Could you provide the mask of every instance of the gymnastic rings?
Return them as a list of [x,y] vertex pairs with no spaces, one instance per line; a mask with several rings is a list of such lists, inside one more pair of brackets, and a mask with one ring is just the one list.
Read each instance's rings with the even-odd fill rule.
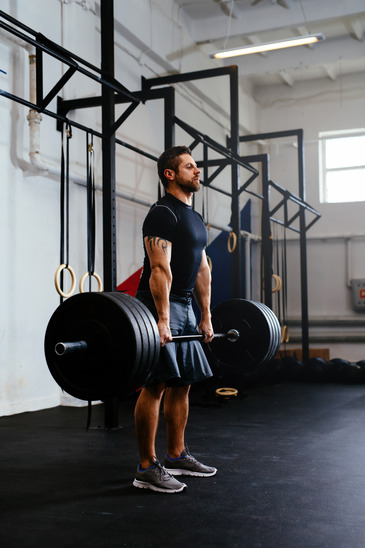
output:
[[272,289],[272,293],[276,293],[277,292],[281,289],[282,285],[282,281],[280,277],[281,276],[275,275],[277,274],[272,274],[272,277],[275,281],[276,282],[274,287]]
[[281,327],[281,344],[285,342],[286,343],[290,342],[289,341],[289,329],[287,325],[285,325]]
[[[68,265],[64,264],[61,264],[57,269],[55,275],[55,283],[56,289],[60,296],[66,298],[70,297],[73,293],[75,289],[76,285],[76,280],[75,273],[72,267]],[[70,290],[67,294],[61,289],[60,284],[60,274],[63,269],[69,270],[71,277],[71,286]]]
[[228,251],[229,253],[233,253],[236,247],[237,243],[237,237],[236,235],[232,230],[229,234],[228,240],[227,243]]
[[212,271],[212,262],[211,258],[207,255],[206,256],[207,261],[210,271],[211,273]]
[[83,285],[85,280],[87,276],[92,276],[97,280],[98,286],[98,292],[102,292],[103,288],[102,286],[102,282],[100,277],[97,273],[93,272],[92,273],[88,272],[85,272],[81,278],[79,284],[79,289],[80,293],[83,293],[84,292]]
[[226,399],[228,399],[231,397],[236,397],[238,394],[238,390],[235,388],[226,387],[223,387],[216,389],[216,395],[222,397]]

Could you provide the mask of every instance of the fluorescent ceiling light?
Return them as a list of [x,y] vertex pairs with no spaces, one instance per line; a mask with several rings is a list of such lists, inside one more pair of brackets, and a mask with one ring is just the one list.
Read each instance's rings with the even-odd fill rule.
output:
[[270,42],[253,45],[222,50],[210,53],[209,56],[212,58],[223,59],[231,57],[256,53],[260,53],[275,50],[292,47],[312,44],[325,39],[324,34],[311,34],[313,35],[308,35]]

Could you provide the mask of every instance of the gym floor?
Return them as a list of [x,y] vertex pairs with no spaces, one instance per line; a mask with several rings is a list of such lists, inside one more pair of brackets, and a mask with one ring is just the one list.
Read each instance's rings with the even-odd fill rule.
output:
[[[363,548],[365,524],[365,446],[363,432],[365,421],[365,385],[283,383],[244,389],[235,399],[217,401],[207,388],[192,391],[187,438],[191,452],[199,459],[218,468],[217,476],[210,478],[186,478],[187,490],[179,494],[159,494],[133,487],[132,482],[138,460],[133,421],[134,397],[120,403],[119,429],[105,431],[103,406],[94,406],[90,429],[86,432],[87,409],[62,407],[0,418],[1,450],[1,523],[0,541],[2,548],[59,547],[175,547],[316,548]],[[164,432],[162,418],[158,441],[159,457],[163,460]]]

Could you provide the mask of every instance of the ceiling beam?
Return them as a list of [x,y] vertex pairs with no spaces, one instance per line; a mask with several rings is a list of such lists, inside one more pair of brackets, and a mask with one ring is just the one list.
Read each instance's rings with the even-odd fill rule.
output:
[[348,21],[347,21],[346,25],[350,34],[356,39],[360,41],[363,41],[364,35],[364,28],[362,22],[358,20],[350,20]]
[[294,83],[295,83],[293,78],[291,74],[284,70],[283,70],[278,73],[283,82],[291,87],[293,87]]
[[336,80],[338,75],[338,71],[334,65],[323,65],[323,70],[324,68],[325,73],[328,77],[330,79],[333,81],[335,81]]
[[[273,30],[287,27],[294,28],[302,25],[306,27],[333,19],[354,16],[364,13],[364,0],[349,0],[345,2],[335,2],[331,0],[305,0],[305,18],[299,2],[293,3],[291,9],[279,9],[277,5],[259,4],[255,6],[250,6],[240,9],[241,17],[231,20],[230,29],[230,37],[241,36],[266,32],[269,28]],[[222,23],[222,17],[212,17],[204,19],[204,25],[201,18],[185,17],[187,29],[193,41],[198,42],[226,39],[226,25]],[[236,6],[240,6],[239,1]]]

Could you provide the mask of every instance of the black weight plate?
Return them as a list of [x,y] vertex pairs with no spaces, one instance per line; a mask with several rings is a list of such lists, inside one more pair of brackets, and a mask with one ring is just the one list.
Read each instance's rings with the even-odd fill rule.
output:
[[265,314],[270,325],[271,333],[271,344],[266,357],[264,361],[269,361],[276,355],[278,350],[280,346],[281,336],[281,330],[279,322],[276,316],[272,310],[268,306],[263,303],[256,302],[256,304],[263,312]]
[[236,329],[240,334],[239,340],[231,342],[226,339],[218,338],[213,340],[208,346],[210,352],[219,365],[231,367],[238,367],[245,371],[251,371],[258,367],[262,362],[267,354],[271,344],[271,339],[272,333],[265,314],[255,303],[249,300],[241,299],[233,299],[223,302],[214,307],[212,314],[212,322],[215,333],[226,332],[231,329]]
[[266,310],[265,311],[269,318],[270,317],[273,328],[273,349],[272,351],[274,355],[276,354],[279,348],[281,340],[281,327],[279,321],[277,317],[271,308],[266,305],[262,303],[260,303],[261,307]]
[[274,324],[272,319],[268,312],[268,310],[266,306],[259,302],[255,302],[255,304],[262,312],[265,317],[269,327],[270,333],[270,341],[267,349],[267,353],[265,357],[263,358],[262,363],[266,362],[271,354],[273,350],[273,346],[275,333]]
[[274,312],[271,310],[275,325],[276,337],[275,344],[273,352],[271,359],[275,358],[275,357],[278,352],[280,348],[281,342],[281,327],[278,319]]
[[155,368],[156,362],[156,355],[158,359],[159,349],[159,336],[157,342],[155,331],[158,333],[157,325],[152,316],[153,323],[152,325],[148,313],[146,313],[146,308],[141,302],[134,298],[121,292],[112,293],[116,298],[124,303],[136,316],[140,325],[145,347],[145,357],[134,377],[131,382],[130,391],[136,391],[143,385],[149,372]]
[[[48,324],[45,336],[45,353],[48,366],[52,375],[61,388],[73,396],[86,400],[104,400],[115,395],[119,387],[123,385],[123,380],[130,375],[140,358],[140,340],[136,335],[136,329],[135,320],[121,308],[120,304],[109,298],[103,293],[82,293],[69,298],[56,309]],[[55,346],[59,341],[68,342],[86,340],[88,347],[86,351],[67,354],[63,356],[57,356],[54,350]],[[120,358],[120,347],[124,340],[128,342],[123,353],[123,364]]]
[[[119,301],[121,306],[129,311],[128,313],[132,315],[135,319],[137,323],[142,347],[141,359],[138,365],[133,372],[128,381],[128,385],[130,384],[134,389],[134,380],[140,376],[141,372],[145,367],[145,363],[150,360],[150,343],[148,334],[146,330],[146,326],[140,313],[138,309],[131,302],[124,299],[120,299],[118,293],[115,292],[110,294],[112,298],[116,299],[117,303]],[[123,355],[123,347],[121,347],[121,359]],[[127,391],[130,391],[129,387]]]
[[[146,331],[146,327],[142,317],[137,307],[129,299],[119,298],[119,294],[116,292],[111,293],[107,293],[108,298],[115,300],[128,315],[135,320],[136,337],[140,345],[140,351],[139,360],[135,365],[134,369],[130,373],[129,378],[125,377],[123,380],[123,384],[118,389],[118,395],[124,395],[132,392],[136,390],[136,385],[138,385],[141,374],[144,371],[146,364],[150,359],[150,346],[148,334]],[[120,346],[120,359],[122,365],[125,348],[129,341],[123,340]]]
[[157,364],[159,360],[160,352],[160,338],[157,323],[152,313],[146,306],[146,305],[137,299],[132,297],[129,297],[134,300],[135,306],[139,307],[149,328],[148,328],[151,346],[154,350],[154,355],[150,366],[146,369],[144,382],[148,381],[148,379],[152,376]]
[[122,383],[116,387],[116,395],[122,396],[135,391],[141,371],[145,367],[145,363],[149,358],[149,341],[144,324],[138,310],[134,307],[131,301],[118,299],[118,293],[114,292],[106,292],[104,295],[118,304],[121,310],[121,313],[127,316],[133,328],[133,332],[135,336],[136,352],[136,357],[133,368],[129,370],[124,368],[124,361],[126,352],[128,356],[128,347],[129,341],[122,333],[122,338],[119,339],[120,359],[119,365],[125,373]]
[[261,309],[267,320],[270,329],[271,335],[271,341],[268,350],[267,354],[264,359],[262,363],[272,360],[273,355],[275,355],[279,336],[281,337],[281,332],[279,333],[280,328],[280,324],[279,324],[275,315],[269,307],[263,303],[259,302],[254,303]]

